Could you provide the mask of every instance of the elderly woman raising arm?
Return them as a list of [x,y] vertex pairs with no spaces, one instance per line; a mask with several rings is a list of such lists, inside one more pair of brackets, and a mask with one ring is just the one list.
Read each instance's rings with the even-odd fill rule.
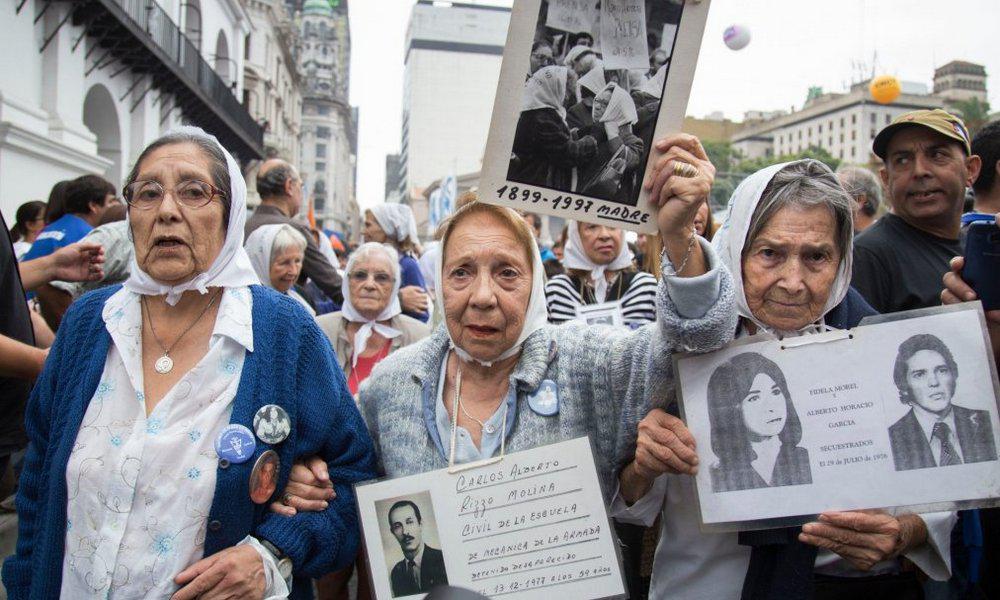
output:
[[[246,189],[237,164],[214,138],[195,128],[182,128],[155,141],[141,153],[124,189],[135,252],[127,283],[90,293],[75,303],[67,314],[29,404],[25,425],[30,439],[17,500],[19,531],[16,553],[3,564],[3,581],[10,598],[241,597],[310,597],[308,576],[288,581],[293,572],[313,577],[352,561],[358,543],[357,520],[349,483],[372,476],[371,443],[322,333],[299,303],[260,286],[242,247]],[[304,455],[322,455],[339,483],[337,498],[317,514],[285,517],[262,508],[282,485],[294,460]]]
[[[696,177],[678,177],[667,170],[657,173],[657,225],[667,245],[664,271],[657,298],[658,321],[636,330],[572,324],[557,326],[547,324],[541,259],[527,224],[509,209],[475,202],[455,212],[443,237],[438,293],[446,321],[431,337],[396,352],[380,363],[362,386],[359,398],[385,476],[394,477],[409,475],[586,435],[595,442],[598,472],[607,490],[613,487],[613,475],[629,458],[638,419],[647,412],[649,397],[663,401],[673,386],[671,355],[678,350],[710,351],[727,343],[736,327],[731,278],[709,246],[691,233],[697,207],[708,195],[715,171],[695,137],[682,135],[664,141],[661,149],[697,168]],[[308,484],[309,470],[296,468],[297,477]]]
[[[844,597],[845,590],[863,583],[864,574],[881,575],[872,585],[886,585],[886,579],[895,578],[893,591],[920,589],[913,573],[901,573],[898,557],[906,556],[934,579],[947,579],[950,565],[948,537],[954,518],[952,513],[890,515],[879,511],[828,513],[801,529],[716,534],[700,532],[693,476],[699,467],[694,440],[680,419],[656,408],[640,424],[635,458],[621,474],[621,488],[612,510],[617,518],[649,525],[662,510],[661,536],[654,561],[650,598],[681,597],[747,597],[807,597],[815,581],[817,597]],[[766,330],[781,336],[805,335],[829,327],[850,329],[875,312],[850,285],[853,231],[851,201],[827,166],[811,159],[771,166],[751,175],[737,188],[730,202],[728,218],[713,240],[721,261],[732,271],[737,292],[736,304],[740,317],[738,336]],[[757,481],[756,486],[778,485],[791,464],[778,458],[770,472],[747,471],[745,481]],[[749,429],[749,413],[743,413]]]

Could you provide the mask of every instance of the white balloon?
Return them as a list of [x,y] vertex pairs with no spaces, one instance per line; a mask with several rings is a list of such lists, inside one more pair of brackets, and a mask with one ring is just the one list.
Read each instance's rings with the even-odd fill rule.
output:
[[751,39],[750,31],[745,25],[735,24],[726,28],[723,34],[723,38],[724,42],[729,49],[736,51],[745,48],[749,43]]

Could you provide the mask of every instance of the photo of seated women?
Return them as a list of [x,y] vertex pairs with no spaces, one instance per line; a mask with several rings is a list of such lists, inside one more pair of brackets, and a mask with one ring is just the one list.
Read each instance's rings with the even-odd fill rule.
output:
[[710,468],[714,493],[769,487],[808,484],[812,482],[808,450],[798,446],[801,439],[801,425],[792,403],[785,378],[777,364],[757,353],[745,353],[733,357],[715,369],[708,382],[708,402],[712,449],[719,461]]

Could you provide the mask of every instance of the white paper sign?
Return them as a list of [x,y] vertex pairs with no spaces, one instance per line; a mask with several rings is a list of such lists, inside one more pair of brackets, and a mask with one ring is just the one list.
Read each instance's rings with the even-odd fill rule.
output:
[[821,511],[903,507],[920,512],[995,504],[1000,494],[1000,449],[996,370],[985,334],[985,321],[978,303],[891,315],[908,318],[798,338],[741,341],[712,354],[682,358],[677,361],[684,419],[698,443],[701,465],[696,480],[703,526],[710,530],[755,528],[743,523],[794,516],[802,523]]
[[[559,41],[593,20],[597,0],[515,0],[513,8],[479,186],[479,200],[520,210],[648,233],[656,232],[655,208],[642,184],[647,170],[660,156],[653,148],[654,141],[681,130],[711,0],[678,3],[664,0],[601,0],[590,53],[577,54],[571,65],[564,65],[566,48]],[[661,31],[671,34],[672,57],[664,67],[660,52],[651,57],[649,48],[659,46]],[[532,53],[533,44],[544,41],[554,49],[550,60],[546,51]],[[605,86],[580,87],[579,81],[603,81]],[[608,137],[608,126],[618,126],[618,136]],[[652,85],[650,74],[661,73]]]
[[677,25],[675,24],[665,23],[663,29],[660,48],[667,53],[667,58],[670,58],[673,48],[674,41],[677,30]]
[[551,28],[557,29],[571,33],[592,32],[599,15],[594,0],[550,0],[546,25]]
[[600,22],[601,40],[605,69],[649,69],[649,53],[647,47],[647,35],[644,0],[603,0],[601,4]]
[[589,325],[599,325],[624,326],[624,320],[620,301],[614,301],[597,304],[587,305],[582,305],[577,307],[577,318],[585,323]]
[[[470,589],[493,598],[550,600],[554,596],[584,600],[623,597],[624,588],[613,532],[610,527],[588,438],[580,438],[506,456],[502,461],[454,474],[445,469],[413,476],[355,486],[374,590],[378,599],[419,597],[442,582]],[[419,576],[414,575],[407,560],[416,553],[421,555]]]

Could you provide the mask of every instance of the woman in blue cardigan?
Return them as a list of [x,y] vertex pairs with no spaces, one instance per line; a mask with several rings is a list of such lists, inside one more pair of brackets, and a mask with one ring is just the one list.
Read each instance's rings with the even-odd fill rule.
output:
[[[252,599],[311,596],[309,579],[349,564],[357,552],[358,528],[351,483],[373,476],[372,444],[321,330],[297,302],[261,287],[242,247],[247,192],[237,164],[215,138],[189,126],[161,137],[142,152],[124,190],[134,251],[130,277],[122,287],[106,288],[83,297],[69,310],[31,399],[25,421],[30,440],[17,499],[19,536],[16,553],[3,564],[3,582],[10,598],[236,597]],[[321,512],[284,517],[266,510],[297,457],[319,453],[327,459],[338,493]]]

